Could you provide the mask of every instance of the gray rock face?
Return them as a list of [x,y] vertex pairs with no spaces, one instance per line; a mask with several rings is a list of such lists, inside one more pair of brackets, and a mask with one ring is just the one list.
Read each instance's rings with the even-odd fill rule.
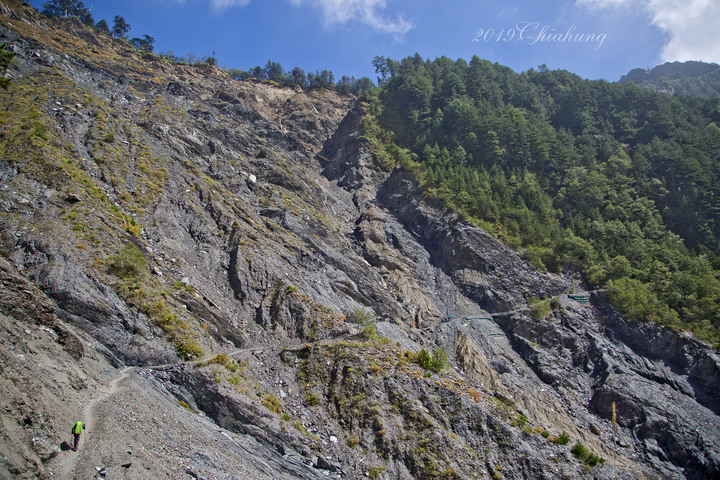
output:
[[[570,277],[536,272],[523,258],[481,230],[426,199],[411,174],[399,168],[386,172],[378,167],[362,134],[363,103],[332,92],[302,92],[261,83],[235,81],[208,65],[177,65],[128,50],[123,43],[94,34],[78,23],[57,21],[62,31],[14,7],[14,22],[23,22],[22,34],[2,22],[0,37],[20,50],[11,71],[16,90],[2,101],[19,116],[7,124],[24,141],[6,144],[0,163],[0,247],[2,251],[0,305],[3,315],[51,326],[67,356],[79,362],[87,352],[98,351],[115,366],[135,365],[145,380],[123,390],[124,401],[142,405],[147,384],[162,407],[149,406],[145,419],[154,431],[143,458],[159,462],[151,472],[178,472],[174,458],[188,458],[185,474],[227,476],[208,443],[194,455],[174,444],[182,432],[162,433],[167,405],[184,405],[173,416],[202,414],[204,435],[223,441],[223,457],[245,464],[248,478],[508,478],[712,478],[720,476],[720,360],[716,351],[688,336],[654,325],[627,323],[607,303],[600,291],[584,306],[566,297],[576,285]],[[22,438],[36,462],[52,464],[55,452],[41,428]],[[446,369],[435,373],[416,364],[422,349],[430,354],[442,347],[448,356]],[[25,138],[20,127],[34,101],[47,128]],[[595,466],[573,456],[569,449],[579,441],[606,463]],[[531,298],[557,297],[556,308],[540,319],[530,306]],[[48,31],[79,44],[67,51],[47,39]],[[191,347],[205,351],[202,364],[181,363]],[[360,325],[346,323],[345,314],[362,311],[372,320]],[[128,412],[111,408],[105,427]],[[551,442],[564,432],[572,441],[568,447]],[[616,412],[618,442],[613,444],[613,404]],[[36,404],[37,415],[49,415],[49,407]],[[47,469],[26,466],[29,477]],[[7,339],[18,333],[8,326],[2,333]],[[2,452],[16,448],[5,438]],[[24,464],[17,453],[13,465]]]

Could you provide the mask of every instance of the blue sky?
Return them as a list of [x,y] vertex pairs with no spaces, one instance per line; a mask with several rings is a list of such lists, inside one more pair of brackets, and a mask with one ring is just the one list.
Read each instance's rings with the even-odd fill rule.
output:
[[[552,69],[567,69],[585,78],[616,80],[633,68],[648,68],[667,61],[699,60],[720,63],[720,0],[307,0],[84,0],[96,20],[105,19],[111,26],[114,15],[122,15],[131,26],[130,37],[141,37],[146,34],[156,38],[155,51],[200,57],[215,54],[221,66],[246,70],[271,60],[278,62],[286,69],[298,66],[309,72],[325,69],[333,71],[337,80],[343,74],[376,78],[371,62],[378,54],[397,60],[416,53],[431,59],[440,56],[469,59],[474,55],[508,66],[519,72],[545,64]],[[32,4],[41,9],[45,0],[31,0]]]

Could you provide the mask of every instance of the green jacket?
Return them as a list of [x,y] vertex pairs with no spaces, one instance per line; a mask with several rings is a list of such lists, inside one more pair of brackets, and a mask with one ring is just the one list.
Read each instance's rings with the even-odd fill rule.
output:
[[72,431],[72,433],[76,435],[80,435],[82,432],[84,428],[84,426],[82,422],[81,421],[77,421],[74,425]]

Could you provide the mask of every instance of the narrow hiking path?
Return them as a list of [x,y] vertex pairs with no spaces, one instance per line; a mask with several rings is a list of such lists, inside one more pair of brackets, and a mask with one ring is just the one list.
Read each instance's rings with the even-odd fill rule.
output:
[[85,443],[91,438],[95,423],[96,414],[95,411],[99,403],[109,398],[117,391],[119,383],[128,376],[135,367],[127,367],[122,370],[113,378],[105,389],[98,390],[98,394],[85,405],[79,419],[83,422],[85,429],[81,435],[77,453],[70,450],[64,452],[64,462],[58,465],[58,468],[54,471],[56,477],[60,479],[73,479],[77,477],[75,472],[79,459],[82,454]]
[[[52,470],[55,477],[63,480],[78,478],[77,466],[86,449],[85,447],[88,442],[93,440],[94,433],[96,429],[96,422],[99,417],[99,410],[104,402],[108,401],[119,391],[121,382],[138,370],[151,370],[168,368],[180,365],[198,364],[213,358],[217,354],[211,354],[201,359],[173,362],[162,364],[142,366],[129,366],[117,371],[109,383],[105,386],[100,386],[94,393],[92,398],[86,403],[77,419],[83,422],[85,429],[81,435],[77,453],[71,450],[62,451],[56,460]],[[226,353],[230,358],[242,353],[260,351],[264,349],[258,347],[253,348],[237,349]],[[72,446],[72,438],[68,429],[69,442]]]

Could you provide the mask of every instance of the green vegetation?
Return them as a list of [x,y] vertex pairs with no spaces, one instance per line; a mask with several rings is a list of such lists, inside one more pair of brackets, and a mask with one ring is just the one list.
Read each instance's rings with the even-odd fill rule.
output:
[[673,62],[660,65],[648,70],[640,68],[634,69],[620,79],[620,83],[633,82],[644,89],[665,92],[671,92],[675,95],[689,95],[697,97],[712,98],[720,98],[720,70],[716,64],[696,61],[689,61],[685,62]]
[[324,89],[335,90],[341,93],[350,93],[358,95],[369,90],[375,86],[367,76],[359,79],[344,75],[336,84],[334,74],[327,70],[318,71],[314,73],[307,73],[298,66],[287,72],[279,63],[269,60],[264,67],[257,66],[247,71],[236,69],[229,69],[227,72],[230,77],[236,80],[243,81],[251,79],[265,81],[278,85],[304,89]]
[[580,442],[578,442],[571,448],[571,453],[577,458],[582,461],[589,466],[594,466],[599,463],[604,464],[606,460],[590,452],[590,450]]
[[414,173],[425,192],[478,226],[485,228],[541,269],[558,272],[567,267],[582,271],[587,281],[597,286],[608,285],[614,305],[631,320],[654,320],[676,328],[691,330],[706,341],[720,342],[720,100],[674,97],[643,90],[634,85],[584,80],[566,71],[531,70],[520,75],[507,68],[475,57],[469,62],[442,57],[428,62],[418,55],[401,60],[376,59],[378,71],[384,78],[381,92],[369,92],[364,134],[383,170],[398,164]]
[[222,353],[217,355],[208,361],[209,364],[217,364],[225,367],[228,371],[232,372],[236,372],[240,367],[240,365],[229,357],[227,354]]
[[503,478],[502,473],[502,466],[499,464],[497,464],[492,472],[492,478],[495,480],[500,480]]
[[346,443],[350,448],[354,448],[356,446],[361,443],[361,441],[358,437],[354,435],[351,435],[346,438]]
[[556,444],[561,445],[566,445],[568,444],[570,440],[569,436],[566,432],[562,432],[561,434],[556,437],[550,437],[549,440]]
[[118,254],[110,258],[108,264],[108,272],[117,276],[124,280],[127,280],[138,277],[147,269],[147,263],[143,254],[134,244],[129,242],[121,250]]
[[523,414],[519,414],[517,418],[510,424],[514,426],[518,427],[522,429],[526,426],[528,422],[528,418]]
[[190,406],[188,403],[183,400],[176,400],[176,403],[187,410],[194,412],[194,411]]
[[174,344],[176,351],[181,358],[185,360],[193,360],[202,357],[204,354],[204,350],[198,345],[196,337],[189,333],[174,334]]
[[531,299],[530,304],[530,315],[534,318],[539,320],[545,318],[549,313],[551,309],[551,300],[545,300],[543,301],[535,299]]
[[379,479],[381,476],[386,470],[387,469],[383,466],[373,466],[368,469],[367,474],[368,478],[373,479]]
[[376,327],[375,328],[374,324],[363,329],[360,333],[360,338],[367,341],[377,340],[381,337],[377,334]]
[[188,325],[180,319],[164,301],[161,293],[156,290],[154,282],[150,280],[146,260],[143,254],[132,242],[127,242],[118,253],[107,260],[107,271],[121,280],[116,287],[119,294],[126,301],[137,306],[141,312],[148,316],[167,336],[172,341],[179,356],[185,360],[192,360],[204,356],[204,350],[199,346],[196,335]]
[[355,307],[345,314],[348,322],[358,324],[362,326],[369,326],[373,323],[374,319],[373,313],[369,310],[364,309],[359,307]]
[[44,8],[42,14],[48,17],[63,17],[67,16],[72,17],[77,17],[82,22],[87,25],[93,25],[94,21],[90,12],[91,9],[85,8],[83,2],[78,0],[50,0],[42,5]]
[[279,415],[283,413],[283,407],[280,399],[276,396],[272,394],[267,394],[262,396],[262,404],[271,411]]
[[562,308],[562,304],[560,298],[556,297],[553,297],[550,301],[550,308],[553,310],[559,310]]
[[7,43],[2,43],[0,46],[0,88],[7,89],[11,81],[11,78],[5,78],[4,75],[16,54],[7,50]]
[[441,346],[433,350],[432,356],[425,349],[421,349],[419,352],[415,354],[415,362],[423,368],[438,373],[447,368],[448,364],[447,355],[445,351]]
[[111,30],[111,36],[118,38],[125,38],[127,33],[130,31],[131,27],[121,15],[115,15],[113,23],[113,27]]

